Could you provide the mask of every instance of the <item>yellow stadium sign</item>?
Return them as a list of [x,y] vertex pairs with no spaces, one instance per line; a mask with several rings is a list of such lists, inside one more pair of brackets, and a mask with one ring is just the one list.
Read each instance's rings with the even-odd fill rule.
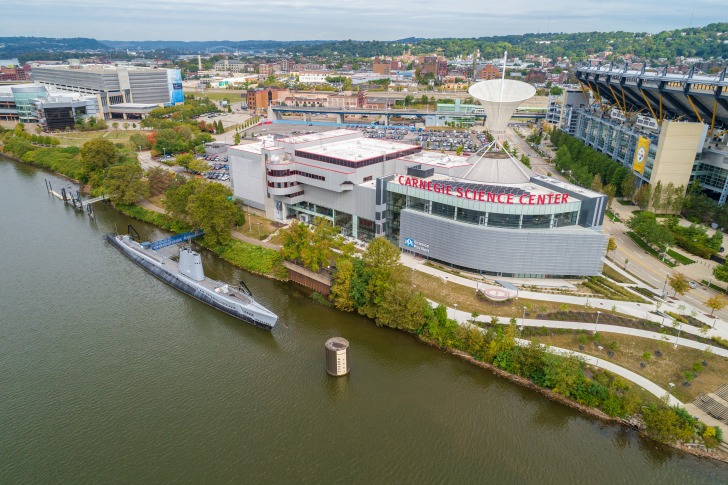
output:
[[643,174],[646,160],[649,148],[650,140],[647,138],[639,137],[633,161],[632,169],[639,174]]

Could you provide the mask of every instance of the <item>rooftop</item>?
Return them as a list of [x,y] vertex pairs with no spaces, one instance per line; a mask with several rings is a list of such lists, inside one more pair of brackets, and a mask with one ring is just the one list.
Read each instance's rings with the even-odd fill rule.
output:
[[355,162],[398,153],[406,150],[415,149],[420,149],[419,146],[378,139],[368,138],[360,138],[353,140],[347,140],[336,142],[328,143],[324,145],[301,148],[300,151],[313,154],[335,158],[341,160]]
[[439,153],[441,152],[429,151],[423,151],[418,153],[401,157],[401,159],[409,162],[413,162],[424,165],[450,168],[469,165],[468,157]]

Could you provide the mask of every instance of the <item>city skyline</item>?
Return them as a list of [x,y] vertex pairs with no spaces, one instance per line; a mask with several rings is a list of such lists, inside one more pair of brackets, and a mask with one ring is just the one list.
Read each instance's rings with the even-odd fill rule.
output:
[[608,4],[592,0],[582,1],[576,9],[570,1],[558,0],[547,5],[533,0],[522,0],[510,3],[507,11],[495,11],[493,6],[473,0],[460,1],[456,10],[443,9],[442,4],[430,5],[408,1],[393,3],[374,0],[366,3],[325,5],[307,0],[273,0],[265,3],[222,0],[213,4],[187,0],[146,2],[131,0],[122,4],[102,1],[74,0],[61,4],[47,0],[9,0],[4,9],[4,36],[90,37],[102,40],[136,41],[173,40],[207,41],[220,40],[394,40],[411,37],[476,37],[543,32],[629,31],[650,32],[700,26],[725,20],[716,17],[715,12],[721,11],[721,3],[714,0],[698,0],[689,5],[672,0],[660,2],[650,1],[639,4],[621,1]]

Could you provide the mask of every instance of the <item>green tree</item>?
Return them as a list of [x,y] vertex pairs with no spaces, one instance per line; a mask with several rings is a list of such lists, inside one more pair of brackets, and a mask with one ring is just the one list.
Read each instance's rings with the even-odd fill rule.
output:
[[678,294],[684,295],[690,288],[688,279],[685,275],[679,272],[676,272],[668,276],[668,283],[670,287],[674,290],[674,297]]
[[620,191],[622,196],[630,199],[634,196],[636,190],[636,183],[637,179],[631,172],[622,180],[620,187]]
[[635,193],[633,197],[634,202],[643,210],[647,210],[651,199],[651,189],[649,184],[643,184]]
[[205,161],[195,158],[188,162],[187,168],[191,171],[196,172],[204,172],[210,169],[210,167]]
[[187,206],[190,198],[198,189],[202,182],[200,179],[193,178],[178,186],[173,186],[165,192],[164,203],[166,212],[170,217],[184,221],[188,221]]
[[234,137],[234,141],[235,145],[239,145],[241,141],[241,137],[240,133],[236,133]]
[[203,182],[189,198],[186,209],[189,222],[194,227],[199,227],[205,231],[205,239],[215,244],[225,244],[231,239],[230,230],[236,218],[237,210],[230,198],[232,197],[232,190],[219,183]]
[[350,258],[340,258],[337,262],[336,267],[336,271],[334,275],[334,283],[331,288],[331,292],[330,297],[336,308],[343,311],[353,311],[355,308],[355,301],[352,295],[352,281],[355,276],[355,270],[353,262]]
[[658,181],[655,185],[652,195],[652,207],[654,212],[658,213],[663,206],[662,202],[663,196],[663,189],[662,182]]
[[376,313],[376,320],[377,325],[401,329],[409,331],[414,331],[425,325],[427,319],[427,315],[432,311],[430,306],[426,299],[418,292],[412,292],[408,284],[397,280],[384,295],[382,302]]
[[720,281],[728,282],[728,260],[722,264],[715,267],[713,271],[713,275]]
[[103,183],[105,191],[113,203],[132,204],[149,196],[149,186],[147,181],[143,179],[143,169],[137,164],[121,164],[109,168]]
[[359,312],[371,318],[376,317],[378,307],[382,304],[387,293],[393,284],[393,277],[399,273],[400,264],[399,261],[399,250],[385,238],[381,237],[376,237],[368,246],[362,258],[365,270],[368,276],[368,280],[365,292],[366,304],[359,308]]
[[116,147],[112,142],[104,139],[92,139],[85,143],[80,150],[80,157],[87,179],[93,174],[102,171],[106,168],[117,163],[120,157]]

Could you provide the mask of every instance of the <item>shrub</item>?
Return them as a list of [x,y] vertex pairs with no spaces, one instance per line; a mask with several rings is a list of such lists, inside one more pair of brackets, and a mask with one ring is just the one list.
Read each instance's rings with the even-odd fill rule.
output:
[[653,355],[649,352],[644,352],[642,355],[642,359],[645,360],[650,360],[652,356]]

